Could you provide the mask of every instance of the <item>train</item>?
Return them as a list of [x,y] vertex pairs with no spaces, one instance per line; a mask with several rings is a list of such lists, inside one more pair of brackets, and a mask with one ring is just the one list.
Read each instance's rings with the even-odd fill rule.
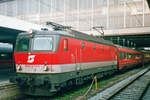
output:
[[[72,86],[76,85],[80,85],[88,81],[93,79],[94,76],[97,76],[98,78],[102,77],[107,74],[126,69],[131,68],[137,65],[142,65],[144,62],[144,53],[141,52],[134,49],[116,45],[109,41],[102,39],[104,38],[99,38],[85,34],[81,32],[70,29],[60,30],[31,30],[27,32],[23,32],[19,34],[16,41],[16,45],[14,53],[15,62],[16,66],[16,76],[11,78],[9,82],[17,83],[21,88],[24,93],[28,95],[41,96],[51,96],[59,91]],[[146,59],[147,63],[150,59]]]
[[8,69],[12,69],[13,67],[13,54],[12,51],[13,53],[13,49],[14,48],[10,47],[10,45],[5,45],[4,43],[0,43],[0,70],[1,70],[5,69],[3,70]]

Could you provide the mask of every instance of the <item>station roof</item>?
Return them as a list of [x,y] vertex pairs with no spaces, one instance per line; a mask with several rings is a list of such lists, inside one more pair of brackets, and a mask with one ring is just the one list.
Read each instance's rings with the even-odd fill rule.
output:
[[[119,29],[109,30],[105,30],[105,34],[104,38],[108,40],[110,40],[116,43],[118,42],[118,37],[119,39],[119,43],[120,45],[124,45],[126,44],[126,46],[128,41],[133,44],[135,44],[137,48],[146,47],[150,47],[150,41],[149,43],[150,37],[150,27],[137,27],[135,28],[129,28]],[[124,41],[127,43],[124,43],[122,42]],[[131,44],[130,46],[132,46]]]
[[[108,40],[112,41],[116,44],[128,46],[129,44],[129,48],[130,47],[135,44],[136,47],[140,48],[143,47],[141,48],[146,47],[150,47],[150,41],[149,43],[150,37],[150,27],[138,27],[134,28],[126,28],[116,29],[104,30],[104,36],[103,36],[98,32],[97,31],[93,31],[94,34],[95,32],[96,36],[101,36],[105,39]],[[85,33],[92,34],[91,31],[85,31]],[[99,30],[100,32],[102,31],[100,30]],[[123,43],[124,42],[126,43]]]
[[15,43],[16,37],[18,34],[19,33],[25,31],[29,31],[30,29],[41,30],[41,28],[48,28],[45,26],[43,26],[35,24],[21,20],[14,18],[9,17],[0,15],[0,42],[7,43]]
[[0,3],[11,1],[14,1],[12,0],[0,0]]
[[[127,46],[127,41],[130,41],[133,45],[133,43],[136,44],[136,47],[150,47],[150,41],[149,43],[150,37],[150,27],[138,27],[136,28],[128,28],[118,29],[108,30],[104,30],[104,39],[110,40],[118,44],[118,36],[119,38],[119,44],[121,45],[126,44]],[[41,30],[41,28],[46,28],[51,29],[47,27],[35,24],[20,20],[16,19],[17,18],[12,18],[5,16],[0,15],[0,42],[9,43],[15,43],[16,37],[18,34],[19,33],[21,32],[31,30],[29,29]],[[87,33],[89,32],[85,32],[83,33]],[[95,31],[92,32],[96,33]],[[125,43],[122,42],[125,41]]]
[[150,8],[150,0],[147,0],[149,6]]
[[[129,35],[123,36],[125,35],[113,36],[104,36],[104,39],[113,41],[115,43],[120,45],[124,45],[130,47],[142,48],[146,47],[150,47],[150,41],[149,43],[150,37],[150,35],[148,34],[143,34],[139,35]],[[122,42],[126,41],[125,42],[125,43]],[[118,42],[119,40],[119,44]]]

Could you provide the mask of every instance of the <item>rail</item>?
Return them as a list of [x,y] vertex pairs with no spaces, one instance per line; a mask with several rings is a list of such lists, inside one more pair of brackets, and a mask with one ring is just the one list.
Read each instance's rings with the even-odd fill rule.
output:
[[149,68],[147,68],[143,70],[132,76],[131,76],[128,78],[122,81],[117,84],[116,84],[113,86],[109,88],[108,88],[94,96],[88,99],[89,100],[110,100],[111,99],[121,91],[131,84],[139,78],[149,71]]

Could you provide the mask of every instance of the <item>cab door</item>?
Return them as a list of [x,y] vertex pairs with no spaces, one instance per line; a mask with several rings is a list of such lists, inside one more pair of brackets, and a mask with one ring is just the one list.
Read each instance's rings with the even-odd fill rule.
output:
[[77,48],[75,49],[75,53],[76,63],[75,61],[76,65],[76,69],[77,71],[81,70],[81,58],[82,54],[81,56],[82,51],[81,53],[81,48]]
[[75,51],[75,55],[76,63],[75,61],[76,65],[76,71],[82,70],[82,51],[83,53],[82,48],[83,41],[81,40],[77,40],[76,42]]

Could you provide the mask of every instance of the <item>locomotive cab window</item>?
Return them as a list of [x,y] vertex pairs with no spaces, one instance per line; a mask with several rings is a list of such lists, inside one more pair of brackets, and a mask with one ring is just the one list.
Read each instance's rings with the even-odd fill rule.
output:
[[41,50],[42,52],[43,50],[46,51],[44,50],[48,51],[52,51],[53,47],[53,38],[51,37],[36,37],[38,38],[34,38],[33,41],[33,45],[32,50],[37,51]]
[[18,52],[27,52],[29,49],[29,41],[30,39],[29,38],[21,37],[19,38],[18,38],[16,42],[16,46],[15,51]]
[[68,39],[64,39],[63,43],[64,45],[64,51],[68,51]]

